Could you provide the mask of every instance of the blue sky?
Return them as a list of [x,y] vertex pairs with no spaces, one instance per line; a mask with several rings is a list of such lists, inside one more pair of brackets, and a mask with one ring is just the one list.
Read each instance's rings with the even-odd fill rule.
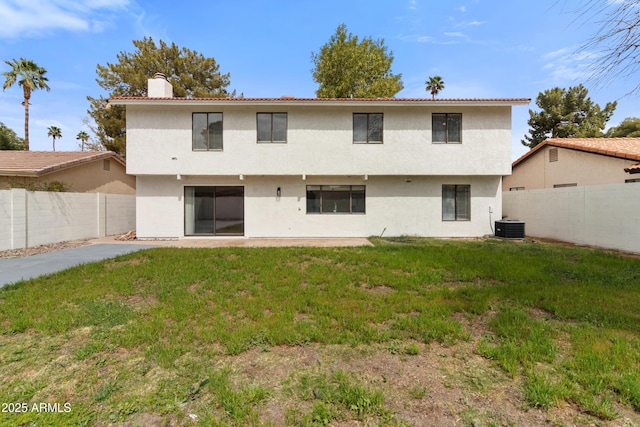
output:
[[[529,107],[514,107],[512,156],[514,160],[528,150],[519,143],[527,131],[528,108],[536,109],[535,100],[539,92],[558,86],[567,88],[582,83],[586,85],[593,101],[603,106],[609,101],[618,100],[618,109],[609,124],[614,126],[625,118],[640,116],[637,96],[624,96],[635,87],[637,80],[626,78],[596,88],[587,81],[589,64],[595,52],[578,52],[578,48],[597,31],[597,17],[580,16],[582,0],[385,0],[262,1],[254,0],[171,1],[167,0],[0,0],[0,73],[8,70],[5,60],[24,57],[47,69],[51,91],[37,91],[32,95],[30,114],[30,142],[32,150],[52,150],[51,138],[47,137],[47,127],[54,125],[61,128],[63,137],[55,142],[58,150],[78,150],[77,132],[88,129],[83,123],[88,107],[87,96],[105,95],[96,82],[96,65],[116,62],[118,52],[135,50],[132,41],[147,36],[193,50],[217,60],[221,72],[230,73],[231,89],[250,97],[279,97],[286,94],[298,97],[314,97],[317,86],[311,75],[311,53],[319,50],[343,22],[354,35],[382,39],[394,56],[393,72],[402,74],[404,87],[397,97],[429,97],[423,85],[429,76],[441,75],[446,83],[440,96],[448,98],[524,97],[533,99]],[[24,117],[21,89],[15,86],[0,93],[0,120],[23,137]]]

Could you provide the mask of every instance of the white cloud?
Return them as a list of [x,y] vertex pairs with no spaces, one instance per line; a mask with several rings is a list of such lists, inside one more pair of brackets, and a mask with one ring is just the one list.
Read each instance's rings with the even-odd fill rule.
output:
[[415,34],[412,34],[408,35],[401,35],[397,38],[403,41],[413,42],[424,43],[429,43],[434,41],[434,38],[430,36]]
[[101,20],[99,14],[101,10],[119,9],[128,6],[130,0],[91,0],[80,3],[68,0],[32,0],[28,1],[12,0],[0,0],[0,14],[3,18],[3,22],[0,28],[0,38],[12,38],[37,36],[49,33],[54,30],[83,31],[100,31],[105,25]]
[[593,52],[573,50],[569,48],[563,48],[544,54],[542,58],[544,62],[543,69],[547,73],[548,79],[553,84],[561,84],[570,82],[575,83],[584,83],[590,76],[593,72],[592,65],[597,57]]
[[466,27],[471,27],[478,26],[486,24],[486,21],[482,21],[474,20],[472,21],[463,21],[455,23],[454,26],[455,28]]
[[409,0],[409,10],[417,10],[417,0]]
[[463,13],[466,12],[466,7],[464,6],[462,6],[456,9],[457,10]]

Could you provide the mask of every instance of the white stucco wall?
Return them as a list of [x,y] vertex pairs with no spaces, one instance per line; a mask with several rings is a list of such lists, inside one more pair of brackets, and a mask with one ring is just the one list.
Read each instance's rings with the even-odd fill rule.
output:
[[[127,105],[127,173],[137,175],[323,175],[505,175],[511,172],[511,106],[467,106],[445,105],[437,107],[415,106],[326,106],[322,105],[262,106],[229,103],[209,106],[186,104],[182,105]],[[192,113],[196,112],[223,112],[223,151],[192,151]],[[256,112],[288,112],[287,144],[257,144],[256,139]],[[353,144],[353,112],[375,112],[384,114],[384,144]],[[462,144],[434,144],[431,140],[432,113],[462,113]]]
[[[184,238],[184,187],[203,185],[231,185],[244,187],[245,237],[365,237],[382,234],[386,236],[413,235],[440,237],[472,237],[492,234],[493,220],[502,217],[501,202],[502,192],[500,176],[479,177],[467,176],[412,177],[409,183],[405,176],[371,176],[368,180],[355,176],[310,176],[304,182],[300,176],[256,176],[250,175],[241,180],[236,177],[198,177],[188,176],[178,180],[173,176],[139,176],[137,180],[137,236],[142,239],[171,238]],[[306,214],[306,185],[366,185],[366,214]],[[442,221],[442,184],[471,184],[471,221]],[[276,198],[276,190],[281,187],[281,198]]]
[[640,183],[629,183],[627,184],[601,185],[505,192],[503,196],[503,211],[508,217],[525,221],[525,231],[527,236],[554,239],[584,245],[590,245],[640,253]]

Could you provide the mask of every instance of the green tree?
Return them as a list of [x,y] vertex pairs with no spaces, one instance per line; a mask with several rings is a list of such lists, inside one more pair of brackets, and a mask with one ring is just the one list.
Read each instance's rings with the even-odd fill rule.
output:
[[425,82],[426,86],[426,91],[431,93],[433,100],[437,94],[445,88],[444,82],[441,76],[433,76],[428,78],[430,79]]
[[0,150],[24,150],[24,140],[18,136],[13,130],[4,125],[4,123],[0,122]]
[[536,100],[536,105],[542,110],[538,112],[529,109],[530,118],[528,122],[530,127],[529,134],[521,141],[523,145],[533,148],[548,138],[597,137],[604,136],[603,131],[607,122],[611,117],[617,105],[615,101],[606,104],[604,110],[590,99],[586,88],[582,84],[565,90],[558,87],[540,92]]
[[90,137],[88,133],[84,131],[80,131],[77,135],[76,139],[81,141],[81,151],[84,151],[86,142],[88,141]]
[[[164,74],[172,85],[175,97],[235,97],[235,90],[231,93],[226,90],[230,83],[228,74],[221,74],[214,58],[205,57],[197,52],[184,48],[180,48],[174,43],[168,45],[161,40],[156,44],[150,36],[140,40],[134,40],[133,44],[136,48],[134,52],[120,52],[117,56],[117,62],[97,66],[98,84],[108,92],[108,97],[123,96],[147,96],[147,80],[158,72]],[[88,112],[95,124],[92,128],[101,146],[109,150],[125,155],[126,151],[126,137],[125,110],[123,106],[111,106],[107,110],[105,97],[94,98],[89,96],[90,107]]]
[[346,25],[342,24],[337,29],[335,34],[331,36],[330,41],[321,47],[319,53],[312,53],[312,60],[315,66],[313,70],[313,78],[319,85],[316,94],[319,98],[347,98],[351,97],[360,98],[392,97],[403,89],[402,76],[391,72],[391,65],[394,58],[392,52],[388,51],[382,39],[374,41],[371,37],[366,37],[360,43],[357,36],[348,33]]
[[62,136],[61,129],[58,127],[54,126],[50,126],[48,129],[48,136],[52,137],[53,141],[53,151],[57,151],[55,149],[55,142],[57,138],[61,138]]
[[6,78],[2,88],[5,90],[16,83],[23,88],[24,100],[22,103],[25,109],[25,126],[24,149],[29,151],[29,103],[31,96],[31,92],[35,90],[42,89],[51,90],[47,84],[48,78],[44,76],[47,72],[44,68],[40,67],[33,61],[22,58],[20,60],[4,61],[12,69],[1,74]]
[[606,133],[605,137],[640,137],[640,118],[633,117],[631,118],[625,118],[618,126],[614,126],[609,129]]

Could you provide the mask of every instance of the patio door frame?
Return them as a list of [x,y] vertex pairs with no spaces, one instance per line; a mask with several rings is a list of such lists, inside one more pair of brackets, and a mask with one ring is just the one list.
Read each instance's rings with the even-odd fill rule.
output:
[[219,186],[212,185],[184,186],[184,236],[244,236],[244,186],[223,185]]

